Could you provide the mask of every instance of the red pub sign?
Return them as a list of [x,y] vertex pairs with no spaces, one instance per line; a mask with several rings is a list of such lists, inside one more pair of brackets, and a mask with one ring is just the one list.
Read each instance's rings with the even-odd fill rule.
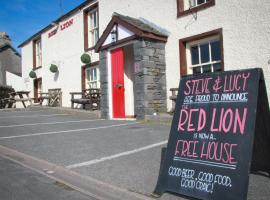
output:
[[[60,31],[62,31],[67,28],[71,26],[72,24],[73,26],[73,18],[69,20],[60,25]],[[58,32],[59,28],[59,26],[56,27],[58,28],[56,28],[50,32],[48,34],[48,38],[52,37],[53,36]]]

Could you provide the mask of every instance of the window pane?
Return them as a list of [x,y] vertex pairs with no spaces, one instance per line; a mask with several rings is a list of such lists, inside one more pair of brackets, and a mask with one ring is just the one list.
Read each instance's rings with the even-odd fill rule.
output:
[[198,46],[194,46],[192,47],[191,48],[191,55],[192,65],[199,64],[199,59]]
[[91,80],[97,80],[97,78],[96,71],[97,71],[95,67],[93,70],[93,79]]
[[210,61],[209,56],[209,44],[207,43],[208,44],[204,44],[200,46],[201,58],[201,63],[205,63]]
[[201,67],[195,67],[191,70],[193,70],[193,74],[200,74],[201,72]]
[[198,4],[197,2],[198,5],[205,3],[205,0],[197,0]]
[[218,41],[213,41],[215,42],[211,42],[211,49],[212,61],[217,61],[221,60],[221,56],[219,55],[221,55],[220,46],[220,42]]
[[87,81],[90,81],[90,70],[88,68],[86,71],[86,77]]
[[196,0],[189,0],[190,7],[192,7],[196,6]]
[[94,31],[94,44],[92,45],[95,45],[97,43],[98,39],[98,30],[96,28]]
[[93,22],[95,28],[96,26],[97,28],[97,12],[94,12],[94,24]]
[[222,71],[221,64],[219,63],[215,64],[214,63],[213,68],[214,72],[218,71]]
[[203,67],[202,65],[203,73],[205,73],[211,72],[211,65],[204,65]]
[[90,16],[91,21],[90,26],[90,28],[91,30],[95,28],[95,13],[91,13]]

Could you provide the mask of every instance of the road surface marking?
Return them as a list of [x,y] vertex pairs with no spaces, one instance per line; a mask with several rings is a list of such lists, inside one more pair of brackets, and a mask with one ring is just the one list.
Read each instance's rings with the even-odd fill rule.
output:
[[129,123],[113,125],[105,126],[96,127],[80,129],[69,130],[61,131],[46,132],[40,133],[27,134],[23,135],[12,136],[0,137],[0,140],[8,139],[17,138],[29,137],[34,136],[49,135],[61,133],[78,132],[82,131],[93,130],[104,129],[108,128],[124,126],[137,124],[138,122],[134,123]]
[[94,120],[86,120],[70,121],[54,122],[42,123],[38,123],[26,124],[22,124],[8,125],[0,126],[0,128],[18,127],[27,126],[43,125],[50,125],[59,124],[72,123],[85,122],[98,121],[105,120],[103,119],[96,119]]
[[70,115],[68,114],[48,114],[44,115],[25,115],[11,116],[1,116],[0,118],[6,118],[4,119],[9,118],[31,118],[46,117],[57,116],[61,116]]
[[5,113],[6,114],[11,113],[9,114],[20,113],[31,113],[38,112],[47,111],[45,110],[0,110],[0,113]]
[[160,146],[166,144],[167,144],[168,141],[166,140],[164,141],[150,145],[139,148],[133,150],[120,153],[106,157],[101,158],[88,161],[80,163],[69,165],[65,168],[72,169],[80,167],[87,166],[95,164],[109,160],[110,160],[124,156],[125,156],[137,153],[143,151]]

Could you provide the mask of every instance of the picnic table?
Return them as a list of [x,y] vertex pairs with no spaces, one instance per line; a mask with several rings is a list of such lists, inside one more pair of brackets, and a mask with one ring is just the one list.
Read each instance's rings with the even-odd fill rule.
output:
[[12,92],[8,94],[10,95],[9,100],[8,98],[10,104],[13,104],[12,107],[15,107],[16,102],[22,102],[22,103],[25,109],[27,107],[25,103],[28,102],[30,106],[31,104],[32,106],[32,101],[30,97],[29,96],[30,91],[15,91],[17,92]]
[[[70,92],[71,98],[71,108],[74,108],[74,103],[78,104],[82,104],[83,109],[86,109],[86,105],[89,105],[89,109],[92,110],[99,110],[100,108],[100,89],[98,88],[92,88],[90,89],[85,89],[81,91],[83,92]],[[76,97],[74,97],[79,95],[81,97],[77,98]]]
[[39,102],[41,106],[44,100],[47,100],[47,106],[60,106],[61,108],[62,104],[62,95],[61,88],[55,88],[53,89],[48,89],[48,92],[40,92],[39,94],[40,98],[39,96]]

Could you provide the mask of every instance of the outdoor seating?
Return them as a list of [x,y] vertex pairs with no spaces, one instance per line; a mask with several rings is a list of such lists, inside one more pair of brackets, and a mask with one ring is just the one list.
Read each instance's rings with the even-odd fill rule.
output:
[[14,101],[14,100],[11,101],[10,97],[10,93],[16,91],[10,86],[6,86],[0,85],[0,109],[7,108],[12,108],[10,107],[15,106]]
[[62,105],[62,93],[61,88],[55,88],[53,89],[48,89],[48,92],[40,92],[39,95],[40,95],[39,97],[39,101],[40,105],[42,105],[44,100],[48,101],[47,102],[47,106],[57,107],[61,107]]
[[172,99],[172,108],[170,112],[173,113],[175,110],[176,100],[177,98],[178,88],[170,88],[170,90],[172,93],[172,94],[169,98],[171,101]]
[[[71,92],[71,108],[74,108],[74,104],[81,104],[83,108],[83,109],[98,110],[100,109],[100,89],[96,89],[97,88],[93,89],[86,89],[81,92]],[[77,95],[77,99],[76,97]],[[86,107],[87,106],[89,107]]]
[[30,97],[29,96],[30,91],[15,91],[17,92],[13,92],[9,93],[10,97],[9,98],[9,102],[7,103],[12,104],[12,107],[15,107],[16,102],[21,102],[24,108],[26,108],[28,103],[28,106],[31,106],[32,105],[32,101]]

